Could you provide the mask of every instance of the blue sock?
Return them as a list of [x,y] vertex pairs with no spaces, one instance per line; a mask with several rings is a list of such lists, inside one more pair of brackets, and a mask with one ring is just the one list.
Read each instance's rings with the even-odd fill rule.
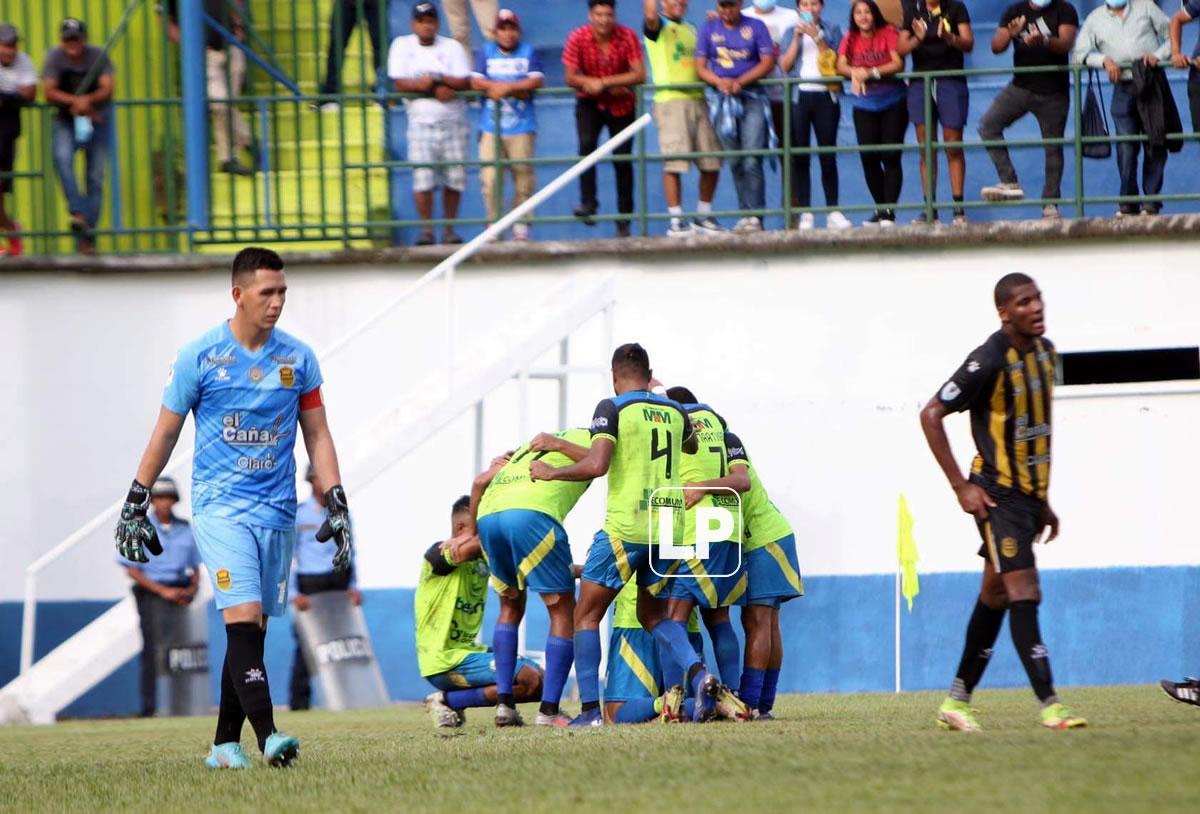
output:
[[761,700],[765,675],[765,670],[747,668],[742,672],[739,695],[742,701],[752,710],[757,709]]
[[694,719],[695,709],[695,698],[688,698],[684,701],[683,708],[687,720]]
[[486,699],[484,693],[484,687],[466,689],[447,691],[445,695],[447,705],[454,709],[463,709],[471,707],[485,707],[494,705]]
[[780,671],[779,669],[766,669],[764,677],[761,697],[758,706],[759,712],[768,712],[773,708]]
[[517,625],[497,622],[494,629],[493,646],[498,699],[499,703],[513,706],[513,684],[516,665],[518,642],[518,632]]
[[585,706],[589,704],[596,705],[599,700],[599,666],[601,658],[600,636],[598,630],[580,630],[575,632],[575,660],[577,683],[581,701]]
[[665,664],[668,658],[674,661],[683,671],[685,677],[693,666],[701,661],[689,640],[685,625],[677,621],[667,619],[658,623],[653,631],[653,635],[659,648],[660,660]]
[[545,714],[553,715],[557,712],[563,689],[574,659],[574,641],[569,639],[551,635],[547,639],[545,654],[546,665],[540,711]]
[[710,631],[712,638],[715,658],[722,682],[731,688],[739,686],[741,679],[741,660],[740,647],[732,625],[727,621],[714,626]]
[[648,698],[640,698],[624,702],[617,712],[615,719],[615,723],[642,723],[656,717],[655,704],[656,699]]

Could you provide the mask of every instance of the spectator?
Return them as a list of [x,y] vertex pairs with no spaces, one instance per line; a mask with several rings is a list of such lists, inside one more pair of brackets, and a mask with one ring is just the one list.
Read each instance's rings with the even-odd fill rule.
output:
[[[252,132],[242,112],[231,100],[242,94],[246,72],[246,56],[238,47],[231,47],[221,32],[205,24],[207,93],[212,121],[212,128],[221,170],[227,173],[245,176],[253,175],[255,170],[240,163],[236,151],[243,149],[255,152]],[[244,31],[240,5],[234,0],[204,0],[204,13],[242,40]],[[178,23],[178,0],[167,0],[163,7],[167,20],[168,39],[176,45],[180,44],[180,29]]]
[[[836,75],[836,48],[843,36],[839,27],[822,19],[823,0],[799,0],[798,24],[787,33],[781,46],[780,65],[787,76],[816,81],[827,75]],[[809,148],[814,133],[819,147],[835,147],[840,119],[839,86],[810,80],[794,86],[792,90],[791,140],[794,147]],[[811,155],[801,154],[792,158],[792,205],[806,210],[811,205]],[[837,153],[821,153],[819,159],[826,206],[837,207],[839,199],[839,186]],[[836,210],[826,215],[827,228],[838,230],[848,228],[852,225],[841,212]],[[812,212],[802,212],[798,217],[798,228],[804,230],[813,229],[816,221]]]
[[1189,58],[1182,53],[1182,27],[1200,15],[1200,0],[1183,0],[1182,8],[1171,17],[1169,30],[1173,65],[1177,68],[1188,67],[1188,99],[1194,132],[1200,133],[1200,36]]
[[[886,21],[874,0],[855,0],[851,7],[849,31],[839,46],[838,73],[850,79],[855,130],[861,146],[902,144],[907,126],[906,85],[894,76],[904,69],[904,61],[898,51],[898,31]],[[866,182],[878,209],[864,225],[886,227],[895,226],[894,204],[898,201],[903,181],[901,150],[861,151],[860,156]]]
[[[373,78],[377,78],[382,69],[385,22],[379,0],[334,0],[329,24],[329,45],[324,79],[318,87],[318,94],[325,96],[339,95],[343,92],[342,77],[342,68],[346,51],[355,27],[365,22],[371,42],[373,62]],[[325,112],[337,112],[340,106],[338,101],[330,100],[311,104],[310,109]]]
[[[696,55],[697,71],[701,79],[711,86],[706,92],[710,115],[724,150],[765,150],[774,136],[769,99],[756,82],[771,73],[775,65],[775,46],[764,23],[743,13],[737,0],[717,0],[719,17],[707,20],[699,34]],[[740,210],[762,210],[765,206],[763,160],[761,156],[739,156],[732,159],[732,169]],[[762,221],[760,215],[744,215],[733,228],[740,233],[762,231]]]
[[[1073,61],[1095,68],[1104,68],[1113,84],[1111,111],[1117,135],[1143,134],[1147,131],[1138,110],[1133,89],[1132,71],[1123,65],[1140,60],[1153,67],[1170,59],[1169,20],[1152,0],[1106,0],[1105,5],[1097,8],[1088,15],[1074,47]],[[1121,197],[1139,195],[1137,178],[1139,142],[1122,142],[1116,144]],[[1167,147],[1146,144],[1142,173],[1144,195],[1151,196],[1161,192],[1167,156]],[[1115,216],[1120,217],[1138,214],[1138,203],[1122,202]],[[1162,202],[1148,201],[1141,205],[1141,213],[1148,215],[1158,215]]]
[[35,99],[37,78],[32,61],[27,54],[18,50],[19,35],[16,28],[8,23],[0,23],[0,231],[10,233],[7,251],[0,247],[0,255],[17,256],[22,253],[22,244],[18,233],[21,227],[8,213],[6,207],[6,196],[12,189],[12,173],[15,165],[16,143],[21,134],[20,110]]
[[171,478],[163,477],[154,482],[150,492],[152,511],[148,519],[157,533],[163,552],[144,564],[118,558],[118,564],[123,566],[133,582],[132,591],[138,611],[143,644],[140,660],[140,713],[144,718],[153,716],[156,709],[157,649],[161,636],[165,611],[169,605],[186,606],[193,601],[198,587],[200,559],[189,523],[175,516],[172,509],[179,500],[177,487]]
[[[664,85],[694,84],[699,81],[695,60],[697,29],[684,19],[688,4],[687,0],[663,0],[661,15],[658,0],[644,0],[644,41],[655,84]],[[660,152],[667,154],[719,151],[720,144],[710,124],[702,90],[683,90],[661,89],[654,93],[654,114],[659,137]],[[718,182],[721,162],[717,157],[704,157],[693,160],[700,171],[698,217],[691,221],[683,217],[682,196],[682,175],[688,172],[691,160],[665,160],[663,164],[664,195],[671,218],[667,232],[670,237],[685,237],[692,234],[713,234],[725,231],[711,215],[712,202]]]
[[[607,128],[610,139],[635,121],[636,97],[631,89],[645,81],[645,69],[637,36],[633,30],[615,22],[615,0],[588,0],[590,22],[573,30],[568,36],[562,56],[567,85],[576,88],[576,123],[580,156],[588,155],[598,147],[600,131]],[[626,160],[613,163],[619,213],[627,215],[633,212],[633,165]],[[580,176],[581,203],[573,213],[591,226],[598,208],[595,168]],[[617,221],[617,235],[627,237],[631,228],[627,218]],[[613,150],[616,156],[626,156],[632,152],[632,140]]]
[[[498,151],[505,160],[533,158],[537,126],[532,94],[544,85],[544,74],[540,59],[533,47],[521,40],[522,34],[520,20],[514,11],[503,9],[498,12],[495,23],[495,40],[486,43],[478,53],[471,81],[472,88],[486,93],[488,97],[480,117],[480,159],[492,162]],[[494,166],[483,166],[480,171],[483,197],[489,220],[494,222],[500,215],[497,204],[503,193],[503,171],[498,173]],[[535,168],[528,163],[511,166],[514,188],[512,208],[516,208],[531,197],[536,187]],[[513,225],[513,239],[527,241],[530,235],[527,222]],[[497,104],[499,108],[499,135],[495,133]]]
[[[459,42],[467,53],[471,53],[471,31],[467,8],[468,0],[445,0],[444,4],[452,37]],[[498,0],[470,0],[471,9],[485,40],[493,41],[495,32],[493,23],[497,18]]]
[[[964,69],[964,54],[973,51],[974,38],[966,5],[960,0],[903,0],[903,29],[900,36],[899,54],[913,54],[913,70],[918,72],[956,70]],[[944,142],[961,144],[968,113],[969,95],[966,77],[941,77],[931,82],[933,141],[937,142],[937,126],[940,121]],[[961,147],[946,147],[945,152],[953,201],[953,225],[966,225],[967,217],[963,207],[965,180],[965,156]],[[908,90],[908,115],[915,127],[918,143],[924,147],[927,134],[924,102],[925,80],[911,80]],[[936,201],[937,177],[937,153],[933,153],[933,166],[926,167],[926,152],[918,151],[923,192]],[[922,211],[913,222],[919,224],[928,223],[927,213]],[[935,207],[932,218],[936,223],[938,216]]]
[[[776,65],[766,79],[783,79],[785,75],[779,64],[782,44],[785,36],[792,32],[800,19],[796,9],[783,7],[774,0],[753,0],[743,8],[743,14],[758,20],[766,25],[772,42],[775,47]],[[782,139],[784,132],[784,104],[786,96],[786,88],[782,85],[767,85],[765,90],[770,102],[774,130]]]
[[[412,9],[412,35],[397,37],[392,43],[388,57],[389,74],[397,91],[417,95],[405,101],[408,118],[407,142],[410,162],[466,161],[470,128],[466,116],[466,105],[457,93],[469,87],[470,64],[465,51],[452,39],[438,35],[439,15],[433,2],[419,2]],[[413,194],[419,217],[426,222],[415,245],[433,245],[436,241],[433,227],[427,224],[433,217],[433,191],[440,185],[443,189],[443,214],[447,221],[457,218],[462,192],[465,187],[465,169],[460,163],[434,167],[416,167],[413,171]],[[443,229],[442,241],[448,245],[463,242],[448,222]]]
[[[70,210],[70,228],[75,235],[77,250],[83,254],[95,254],[94,228],[98,222],[101,210],[105,171],[109,158],[113,133],[113,119],[110,104],[113,93],[113,65],[104,49],[88,44],[86,23],[74,18],[66,18],[60,26],[61,45],[48,51],[43,68],[44,90],[47,101],[59,108],[52,125],[53,160]],[[80,192],[75,167],[75,153],[81,149],[86,153],[86,196]]]
[[[1014,67],[1067,66],[1078,30],[1078,14],[1068,0],[1018,0],[1005,10],[991,44],[992,52],[999,55],[1012,43]],[[978,130],[981,138],[988,141],[1003,140],[1003,131],[1024,115],[1032,113],[1038,121],[1042,138],[1063,138],[1070,102],[1071,77],[1067,71],[1016,74],[1011,81],[994,99],[980,121]],[[981,190],[982,198],[991,201],[1018,200],[1025,197],[1006,146],[987,147],[999,178],[999,183]],[[1042,194],[1043,199],[1060,198],[1063,167],[1063,146],[1048,144],[1045,148],[1045,176]],[[1057,205],[1048,203],[1042,207],[1043,218],[1054,219],[1060,217]]]
[[[310,464],[305,477],[313,489],[309,499],[297,507],[296,520],[296,531],[290,591],[293,608],[301,614],[311,608],[310,595],[335,591],[345,592],[352,605],[360,606],[363,598],[356,586],[355,564],[342,571],[334,571],[331,564],[331,550],[329,545],[317,541],[316,534],[326,519],[325,490],[320,486]],[[311,706],[311,681],[309,671],[300,645],[298,628],[294,624],[293,629],[296,645],[290,684],[289,705],[292,710],[308,710]]]

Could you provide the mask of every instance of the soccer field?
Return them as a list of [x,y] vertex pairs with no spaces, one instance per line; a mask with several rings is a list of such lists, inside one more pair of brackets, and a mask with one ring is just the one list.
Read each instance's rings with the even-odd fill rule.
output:
[[495,730],[487,710],[471,710],[465,728],[448,736],[434,730],[419,706],[349,713],[281,713],[278,725],[302,738],[301,760],[292,770],[209,771],[201,766],[213,725],[211,718],[63,723],[53,727],[0,729],[0,810],[311,811],[373,810],[458,812],[604,810],[621,811],[790,811],[803,809],[1061,811],[1194,811],[1200,796],[1200,776],[1194,760],[1200,751],[1200,710],[1171,703],[1156,687],[1069,689],[1065,698],[1092,721],[1087,730],[1052,732],[1037,727],[1037,706],[1029,691],[983,691],[975,697],[986,732],[975,735],[937,731],[932,722],[941,694],[787,696],[780,700],[778,721],[742,724],[613,726],[597,730]]

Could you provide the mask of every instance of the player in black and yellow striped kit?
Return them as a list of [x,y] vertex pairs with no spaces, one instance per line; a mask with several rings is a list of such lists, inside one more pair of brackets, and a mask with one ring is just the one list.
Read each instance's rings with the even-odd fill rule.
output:
[[[1045,337],[1044,302],[1036,283],[1027,275],[1011,272],[995,285],[994,298],[1002,326],[971,354],[921,412],[921,424],[932,453],[948,479],[962,510],[975,517],[983,543],[979,553],[984,559],[982,588],[968,626],[964,651],[951,690],[936,719],[943,728],[971,731],[981,729],[969,705],[972,691],[983,676],[1007,609],[1013,641],[1035,692],[1042,704],[1041,725],[1054,729],[1085,727],[1087,721],[1071,713],[1058,699],[1053,687],[1048,652],[1039,634],[1038,611],[1041,595],[1033,545],[1048,527],[1047,543],[1057,537],[1059,522],[1047,499],[1051,457],[1051,408],[1056,362],[1054,347]],[[943,424],[947,414],[969,409],[977,454],[966,478],[955,460]]]

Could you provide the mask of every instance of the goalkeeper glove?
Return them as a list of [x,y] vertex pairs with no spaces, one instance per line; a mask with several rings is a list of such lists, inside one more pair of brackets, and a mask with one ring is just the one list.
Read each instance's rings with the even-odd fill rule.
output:
[[118,553],[124,558],[132,562],[147,563],[146,549],[156,556],[161,555],[163,551],[156,531],[146,517],[150,501],[150,490],[135,479],[132,483],[121,511],[114,535]]
[[326,492],[325,497],[327,517],[315,537],[320,542],[325,542],[333,538],[337,541],[337,549],[333,558],[333,567],[335,572],[341,572],[349,568],[353,552],[352,532],[345,492],[341,485],[335,485]]

